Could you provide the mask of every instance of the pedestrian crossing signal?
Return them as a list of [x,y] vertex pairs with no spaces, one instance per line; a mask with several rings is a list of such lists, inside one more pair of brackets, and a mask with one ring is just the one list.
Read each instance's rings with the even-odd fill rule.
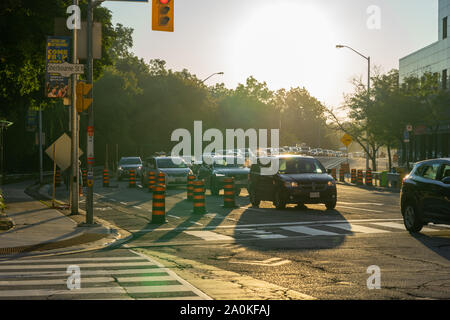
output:
[[161,31],[174,32],[174,0],[153,0],[152,7],[152,30],[157,31]]
[[78,82],[77,84],[76,91],[77,98],[76,99],[76,107],[78,112],[81,112],[89,108],[92,103],[93,99],[91,98],[85,98],[90,92],[92,88],[92,84],[90,84],[82,82]]

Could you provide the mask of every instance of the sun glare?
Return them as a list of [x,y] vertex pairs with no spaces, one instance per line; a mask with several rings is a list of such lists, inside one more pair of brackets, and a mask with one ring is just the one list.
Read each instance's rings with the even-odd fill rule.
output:
[[332,35],[333,31],[325,14],[317,6],[287,3],[265,6],[255,12],[244,26],[240,26],[234,40],[234,51],[230,58],[232,59],[234,72],[241,81],[251,74],[261,81],[266,81],[272,89],[284,88],[288,89],[292,86],[304,86],[313,93],[317,94],[320,100],[330,93],[326,91],[331,87],[333,82],[330,76],[334,73],[336,66],[335,58],[336,54]]

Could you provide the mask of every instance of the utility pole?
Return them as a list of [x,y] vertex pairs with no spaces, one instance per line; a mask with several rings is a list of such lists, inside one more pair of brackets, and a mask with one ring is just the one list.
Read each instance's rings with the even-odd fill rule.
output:
[[[71,196],[71,215],[76,215],[80,213],[78,211],[79,207],[79,175],[78,152],[78,135],[79,131],[78,124],[78,118],[76,100],[77,96],[76,94],[77,80],[78,76],[75,72],[72,76],[72,98],[71,119],[72,127],[71,125],[72,133],[72,168],[71,185],[72,189]],[[78,64],[77,51],[77,31],[77,27],[73,28],[73,64]],[[78,6],[78,0],[73,0],[73,5]]]
[[[370,57],[371,56],[367,57],[368,63],[368,90],[367,88],[368,94],[368,110],[370,107]],[[367,150],[366,157],[366,171],[368,170],[369,166],[369,145],[368,138],[369,138],[367,133],[366,131],[367,138],[367,142],[366,146]],[[376,162],[376,157],[375,160]],[[374,156],[375,158],[375,155]]]
[[[87,147],[87,173],[88,179],[91,183],[88,182],[87,189],[86,214],[86,224],[93,224],[94,211],[93,206],[93,181],[94,149],[94,122],[93,101],[88,109],[88,124]],[[93,84],[93,12],[95,4],[95,0],[88,0],[87,21],[87,53],[88,57],[87,62],[87,84]],[[87,98],[93,98],[93,85]]]
[[43,153],[42,130],[42,106],[39,106],[39,134],[38,132],[39,138],[39,161],[40,165],[39,174],[39,181],[42,186],[43,182]]

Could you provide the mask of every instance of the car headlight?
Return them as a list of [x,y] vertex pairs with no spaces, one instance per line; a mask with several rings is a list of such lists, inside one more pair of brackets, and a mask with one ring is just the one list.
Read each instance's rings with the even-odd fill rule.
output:
[[190,169],[188,173],[188,175],[193,175],[193,171]]
[[225,174],[216,173],[215,176],[218,177],[225,177]]
[[333,179],[332,181],[328,181],[328,186],[331,186],[329,187],[334,186],[336,185],[336,183]]
[[286,187],[291,187],[295,188],[298,187],[298,182],[286,182],[284,183]]
[[122,171],[120,170],[122,170],[124,169],[120,166],[119,165],[118,170]]

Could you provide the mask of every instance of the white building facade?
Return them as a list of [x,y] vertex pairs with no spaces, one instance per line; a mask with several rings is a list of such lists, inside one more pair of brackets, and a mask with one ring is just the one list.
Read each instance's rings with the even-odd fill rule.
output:
[[[440,75],[441,86],[445,89],[449,89],[450,85],[449,77],[450,75],[450,35],[448,26],[450,23],[450,0],[439,0],[439,6],[438,21],[439,25],[438,32],[438,40],[428,46],[406,56],[400,59],[399,64],[399,74],[401,84],[407,76],[419,77],[427,72],[436,73]],[[431,158],[446,157],[450,157],[450,123],[446,122],[440,122],[438,130],[433,132],[428,128],[424,126],[418,126],[413,130],[408,147],[403,143],[399,150],[403,164],[406,159],[413,162]],[[405,150],[409,150],[407,156]]]
[[400,81],[402,84],[404,77],[414,76],[419,77],[426,72],[439,73],[441,77],[442,84],[447,88],[448,84],[448,75],[450,75],[450,36],[448,26],[450,23],[450,0],[439,0],[439,15],[438,41],[407,56],[400,59],[399,64],[399,71]]

